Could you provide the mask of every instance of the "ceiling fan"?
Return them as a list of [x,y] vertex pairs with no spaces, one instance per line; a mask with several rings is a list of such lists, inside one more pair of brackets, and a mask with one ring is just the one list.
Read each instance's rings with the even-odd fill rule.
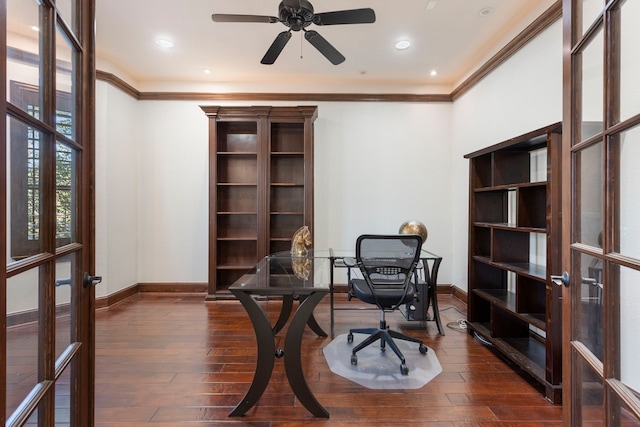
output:
[[319,26],[345,24],[375,23],[375,13],[373,9],[367,8],[318,13],[314,13],[313,5],[307,0],[282,0],[279,5],[278,17],[272,16],[228,14],[213,14],[211,19],[215,22],[254,23],[281,23],[290,28],[280,33],[273,42],[260,62],[264,64],[273,64],[280,54],[290,39],[292,31],[303,31],[305,39],[312,45],[334,65],[341,64],[346,58],[316,31],[305,29],[312,23]]

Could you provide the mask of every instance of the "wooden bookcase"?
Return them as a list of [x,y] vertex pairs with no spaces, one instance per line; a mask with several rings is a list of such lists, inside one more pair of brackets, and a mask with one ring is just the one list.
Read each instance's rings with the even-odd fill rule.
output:
[[476,334],[538,383],[548,399],[556,403],[561,403],[561,333],[561,289],[550,280],[551,274],[559,274],[561,250],[560,208],[561,186],[561,124],[557,123],[466,155],[470,160],[468,298],[468,329],[470,334]]
[[232,298],[227,287],[254,266],[258,260],[271,253],[290,250],[292,234],[301,226],[308,225],[313,233],[313,124],[317,116],[317,106],[283,107],[258,106],[244,107],[201,106],[209,120],[209,282],[207,299]]

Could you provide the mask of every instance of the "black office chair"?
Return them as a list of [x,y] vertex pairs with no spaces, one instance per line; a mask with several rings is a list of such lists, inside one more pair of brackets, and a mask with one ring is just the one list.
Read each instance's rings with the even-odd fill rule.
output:
[[368,334],[370,336],[352,349],[351,364],[357,365],[357,352],[380,339],[380,347],[383,352],[387,344],[401,360],[401,373],[405,375],[409,372],[405,358],[393,340],[394,338],[418,343],[420,353],[427,354],[427,349],[422,340],[389,329],[386,323],[385,312],[391,312],[414,299],[416,292],[416,288],[413,282],[414,272],[419,260],[422,242],[421,236],[416,235],[362,235],[356,241],[356,264],[362,273],[363,279],[352,278],[349,286],[354,296],[365,302],[377,305],[381,312],[381,318],[379,328],[350,329],[347,342],[352,343],[354,333]]

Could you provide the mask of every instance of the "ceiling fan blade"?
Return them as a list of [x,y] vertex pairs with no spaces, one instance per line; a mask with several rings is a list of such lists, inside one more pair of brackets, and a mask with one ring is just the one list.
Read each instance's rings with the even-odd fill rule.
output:
[[280,21],[277,17],[269,16],[249,15],[229,14],[212,14],[211,18],[215,22],[248,23],[246,22],[261,23],[275,23]]
[[311,30],[305,32],[304,36],[306,40],[311,44],[334,65],[337,65],[345,61],[345,57],[338,51],[325,39],[321,35],[315,31]]
[[319,13],[315,14],[313,22],[317,25],[326,25],[349,24],[374,23],[376,19],[374,10],[370,8],[361,8],[363,9],[358,9]]
[[270,65],[274,63],[292,36],[290,31],[285,31],[278,34],[278,35],[264,56],[261,61],[262,64]]

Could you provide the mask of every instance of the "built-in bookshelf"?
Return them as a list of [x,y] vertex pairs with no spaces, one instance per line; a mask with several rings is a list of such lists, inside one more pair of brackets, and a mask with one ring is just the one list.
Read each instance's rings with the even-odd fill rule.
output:
[[557,403],[561,401],[561,291],[549,278],[560,271],[560,209],[561,175],[559,166],[561,149],[561,124],[557,123],[466,155],[470,162],[468,297],[468,312],[469,332],[490,345],[542,385],[547,399]]
[[201,106],[209,119],[210,174],[209,266],[209,284],[208,299],[213,299],[230,297],[227,288],[256,264],[265,255],[290,249],[293,233],[305,224],[313,231],[313,124],[317,116],[317,106],[287,107],[237,107]]

